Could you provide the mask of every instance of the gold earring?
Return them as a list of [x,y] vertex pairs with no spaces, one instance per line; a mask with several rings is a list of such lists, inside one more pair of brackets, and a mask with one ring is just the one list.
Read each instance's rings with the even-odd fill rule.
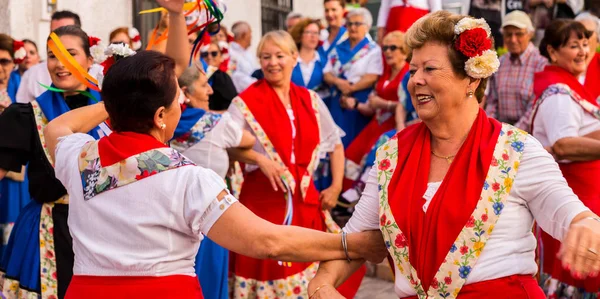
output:
[[474,93],[473,91],[469,90],[467,93],[468,97],[473,97]]
[[162,123],[164,124],[161,124],[160,128],[164,130],[166,128],[166,124]]

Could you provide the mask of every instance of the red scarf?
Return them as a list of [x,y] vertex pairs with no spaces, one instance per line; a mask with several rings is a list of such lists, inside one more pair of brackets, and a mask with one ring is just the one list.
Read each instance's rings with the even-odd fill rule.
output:
[[588,67],[584,84],[585,89],[589,92],[592,98],[593,102],[597,102],[597,100],[600,96],[600,53],[596,53],[593,58]]
[[[265,132],[283,161],[294,177],[296,181],[297,188],[296,192],[300,192],[300,182],[303,175],[307,174],[307,169],[312,158],[312,153],[320,142],[319,135],[319,129],[310,94],[307,89],[298,86],[292,83],[290,87],[290,99],[295,118],[294,123],[296,130],[296,138],[292,141],[292,128],[287,111],[273,88],[264,80],[259,80],[244,91],[240,96],[248,107]],[[319,204],[318,192],[312,182],[305,198],[306,203]],[[290,160],[293,149],[295,157],[295,165]]]
[[98,154],[103,167],[109,166],[135,155],[154,149],[168,147],[168,146],[160,142],[152,136],[133,132],[113,132],[113,133],[100,139],[98,143]]
[[534,78],[534,89],[535,97],[534,106],[545,90],[551,85],[560,83],[568,85],[572,91],[576,92],[581,97],[594,105],[598,106],[596,100],[577,79],[576,77],[561,67],[549,65],[545,67],[542,72],[535,73]]
[[431,133],[424,123],[407,127],[398,134],[398,163],[389,185],[389,205],[400,230],[406,235],[409,248],[410,263],[415,269],[426,293],[435,275],[456,239],[472,214],[480,197],[501,128],[501,123],[487,116],[481,109],[464,143],[457,154],[440,187],[431,202],[426,213],[422,212],[425,201],[423,197],[427,188],[431,154]]
[[[398,102],[398,90],[400,83],[402,80],[409,67],[407,62],[397,75],[392,79],[391,76],[391,67],[386,66],[383,76],[378,80],[376,87],[376,91],[378,96],[386,100]],[[385,81],[390,81],[386,86]]]

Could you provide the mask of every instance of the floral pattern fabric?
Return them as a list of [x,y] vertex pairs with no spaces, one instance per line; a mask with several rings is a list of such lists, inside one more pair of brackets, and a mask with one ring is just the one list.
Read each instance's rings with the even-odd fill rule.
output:
[[[29,291],[24,289],[21,289],[18,281],[6,278],[4,273],[0,271],[0,291],[0,299],[39,299],[40,295],[38,293]],[[44,297],[43,298],[55,299],[58,297]]]
[[159,148],[150,150],[130,157],[122,161],[106,167],[101,167],[100,158],[98,152],[98,141],[93,141],[86,144],[82,149],[79,160],[79,171],[80,169],[85,201],[89,200],[101,193],[107,191],[129,184],[164,171],[184,166],[195,164],[182,155],[177,150],[170,148]]
[[354,55],[351,60],[346,63],[347,64],[342,64],[335,48],[332,51],[330,55],[330,61],[333,69],[333,73],[338,77],[339,77],[346,72],[349,71],[353,64],[366,56],[370,51],[376,47],[376,44],[372,42],[369,42]]
[[386,245],[400,273],[406,277],[416,291],[418,298],[456,298],[480,256],[502,212],[515,179],[523,152],[527,133],[507,124],[503,124],[481,194],[480,199],[472,215],[463,228],[438,271],[428,291],[424,290],[414,268],[410,263],[408,241],[404,234],[399,228],[391,211],[388,200],[388,187],[396,166],[398,155],[398,140],[396,136],[392,138],[382,147],[378,150],[376,162],[380,203],[380,228],[383,234]]
[[222,115],[216,113],[208,112],[202,116],[189,132],[176,139],[171,142],[171,146],[177,150],[183,152],[203,140],[208,133],[217,125],[222,118]]
[[249,298],[264,299],[308,299],[308,282],[315,276],[318,269],[318,263],[313,263],[303,271],[291,276],[282,279],[267,281],[261,281],[253,279],[248,279],[238,276],[233,277],[230,282],[233,294],[229,297],[236,299],[245,299]]
[[[534,119],[536,114],[535,113],[544,100],[552,95],[563,94],[567,95],[577,103],[587,112],[596,118],[600,120],[600,108],[599,108],[580,96],[579,94],[574,91],[566,84],[558,83],[550,86],[546,89],[537,101],[534,107],[534,113],[532,113]],[[532,122],[533,123],[533,118]]]

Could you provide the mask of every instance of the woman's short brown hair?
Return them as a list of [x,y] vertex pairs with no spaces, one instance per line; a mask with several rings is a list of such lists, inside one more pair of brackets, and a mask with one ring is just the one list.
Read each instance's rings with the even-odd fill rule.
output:
[[346,1],[344,0],[324,0],[324,4],[328,2],[339,2],[343,9],[344,7],[345,9],[346,3]]
[[304,18],[299,21],[296,25],[289,29],[289,32],[293,39],[296,44],[297,48],[300,49],[301,47],[302,39],[304,31],[310,24],[314,24],[318,26],[320,29],[320,22],[317,20],[309,18]]
[[[454,26],[462,19],[471,17],[451,13],[446,11],[437,11],[426,16],[420,19],[410,27],[406,34],[406,42],[410,51],[409,56],[409,61],[413,50],[421,48],[428,42],[435,42],[448,46],[449,59],[455,74],[463,78],[468,76],[465,70],[465,63],[469,58],[453,48],[455,39]],[[481,102],[485,94],[488,78],[484,78],[476,89],[475,94],[478,101]],[[493,46],[493,37],[490,37]]]
[[0,50],[4,50],[8,52],[10,56],[14,59],[14,49],[13,42],[14,44],[14,39],[8,35],[4,34],[0,34]]
[[131,41],[131,37],[129,37],[129,27],[121,27],[112,31],[109,36],[109,41],[113,40],[117,35],[122,33],[128,36],[129,40],[130,41],[129,46],[132,47]]
[[[593,34],[593,32],[586,29],[584,25],[577,21],[566,19],[556,19],[545,29],[545,33],[539,47],[540,53],[549,60],[551,59],[548,50],[548,45],[556,50],[557,50],[561,47],[566,45],[573,32],[580,39],[586,38],[589,39]],[[596,49],[592,49],[593,52]]]

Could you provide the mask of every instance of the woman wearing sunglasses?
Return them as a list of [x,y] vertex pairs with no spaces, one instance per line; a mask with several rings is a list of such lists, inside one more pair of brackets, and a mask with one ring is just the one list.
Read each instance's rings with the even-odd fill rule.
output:
[[211,43],[203,47],[201,54],[202,59],[206,62],[207,66],[205,70],[208,78],[208,83],[212,88],[213,92],[210,96],[208,103],[208,105],[211,111],[222,113],[227,110],[233,99],[237,96],[237,92],[230,76],[227,72],[227,67],[224,67],[222,50],[219,41],[212,41]]

